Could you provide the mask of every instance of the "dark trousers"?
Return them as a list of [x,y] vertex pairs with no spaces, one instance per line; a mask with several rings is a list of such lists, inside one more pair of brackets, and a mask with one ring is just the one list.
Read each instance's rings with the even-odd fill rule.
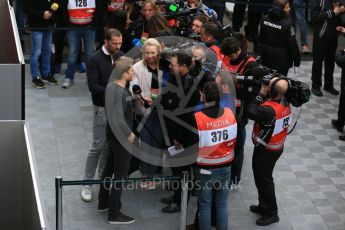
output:
[[248,19],[247,24],[245,28],[246,37],[248,41],[253,42],[254,45],[257,45],[259,42],[259,35],[258,28],[260,24],[261,20],[262,14],[261,12],[248,12]]
[[247,5],[247,0],[238,0],[237,3],[235,3],[233,11],[232,24],[233,30],[239,32],[241,28],[243,25],[244,18],[245,12]]
[[341,78],[341,84],[340,97],[339,101],[338,116],[338,124],[342,126],[344,126],[345,124],[345,69],[342,69]]
[[252,160],[252,167],[254,176],[255,184],[257,188],[258,192],[259,203],[259,207],[263,213],[264,216],[270,216],[274,215],[278,213],[278,209],[276,200],[275,191],[274,181],[272,176],[274,167],[277,161],[281,155],[283,151],[277,152],[268,151],[261,147],[255,147]]
[[313,39],[313,46],[312,50],[313,54],[312,75],[312,89],[320,89],[322,85],[322,67],[324,61],[325,71],[325,75],[324,88],[333,88],[333,76],[335,64],[335,54],[337,47],[338,42],[337,39],[331,40],[321,39],[317,37],[319,36],[314,34]]
[[[172,168],[172,172],[173,176],[182,176],[184,171],[187,171],[189,176],[188,180],[188,182],[191,174],[192,166],[190,165],[186,165],[188,166],[174,167]],[[181,181],[176,181],[173,183],[178,183],[177,186],[173,186],[174,190],[173,198],[174,202],[178,204],[179,206],[181,203],[181,194],[182,190]],[[188,191],[188,196],[187,201],[188,203],[190,195]]]
[[[127,179],[131,160],[131,155],[119,142],[116,138],[107,136],[107,139],[109,147],[109,153],[107,163],[102,176],[102,180],[113,176],[115,180]],[[111,186],[111,191],[109,196],[109,189],[110,185],[100,185],[100,190],[98,199],[100,204],[108,204],[109,209],[108,214],[109,217],[114,217],[118,215],[120,211],[121,207],[121,197],[123,186],[121,183],[117,183]]]
[[241,179],[241,174],[244,156],[244,148],[246,136],[246,131],[245,127],[247,123],[247,121],[240,121],[238,120],[236,144],[234,149],[235,157],[232,164],[231,169],[231,183],[234,184],[238,184]]

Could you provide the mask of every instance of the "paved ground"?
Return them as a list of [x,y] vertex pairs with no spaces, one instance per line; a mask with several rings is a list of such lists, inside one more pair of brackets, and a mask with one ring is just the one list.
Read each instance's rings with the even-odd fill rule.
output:
[[[312,97],[309,103],[305,105],[295,131],[288,138],[283,156],[278,161],[274,175],[279,208],[280,222],[266,228],[256,227],[255,222],[257,216],[249,212],[248,206],[258,200],[251,167],[252,145],[250,139],[247,138],[244,161],[242,190],[238,192],[231,192],[229,200],[229,229],[244,230],[259,229],[286,230],[290,229],[303,230],[334,229],[345,230],[345,143],[338,140],[339,133],[330,126],[331,119],[336,117],[338,102],[338,97],[325,93],[325,97],[319,98]],[[49,229],[55,229],[55,198],[54,177],[61,174],[65,180],[82,179],[85,161],[92,138],[92,105],[86,82],[86,74],[76,74],[75,85],[66,91],[60,87],[64,75],[56,75],[60,83],[60,86],[49,86],[44,90],[35,89],[31,85],[29,66],[26,65],[26,119],[30,125],[38,169],[38,174],[49,224]],[[80,200],[80,187],[64,187],[64,229],[70,230],[87,229],[178,229],[179,223],[179,214],[164,214],[159,211],[164,206],[159,203],[159,199],[170,194],[160,188],[153,191],[133,191],[125,192],[123,196],[123,211],[136,218],[136,222],[130,226],[122,227],[114,227],[106,223],[106,215],[96,212],[98,188],[93,188],[95,197],[89,204]],[[310,83],[311,67],[311,61],[302,61],[300,80]],[[196,200],[193,196],[188,209],[188,223],[192,222],[194,215]],[[335,87],[339,89],[340,81],[340,69],[336,68],[335,75]],[[253,125],[249,124],[247,129],[249,135]],[[303,56],[303,60],[310,60],[310,55]],[[307,40],[311,40],[310,32]],[[341,47],[344,41],[340,39]]]
[[[295,130],[288,138],[285,151],[278,163],[274,174],[281,222],[264,229],[345,229],[345,143],[338,140],[339,133],[331,127],[330,120],[336,117],[336,111],[338,103],[338,97],[326,93],[323,98],[312,97],[309,103],[304,106],[299,122]],[[44,90],[35,89],[31,85],[29,75],[29,67],[26,65],[26,117],[31,129],[38,168],[38,172],[49,222],[54,230],[55,217],[54,176],[61,175],[66,179],[82,179],[85,161],[92,138],[92,105],[86,83],[86,78],[84,74],[77,74],[75,84],[67,91],[58,86],[49,86]],[[136,223],[125,228],[128,229],[178,229],[179,214],[170,215],[159,212],[163,205],[159,203],[158,199],[170,194],[160,188],[154,191],[136,191],[126,192],[123,197],[123,210],[136,218]],[[255,222],[257,216],[249,212],[248,208],[251,203],[255,203],[257,196],[251,169],[252,143],[248,138],[246,143],[242,190],[238,192],[231,192],[229,200],[230,207],[229,218],[230,229],[257,229]],[[106,215],[97,212],[97,198],[88,204],[80,200],[80,187],[64,187],[64,229],[74,230],[81,229],[124,229],[124,227],[113,227],[106,223]],[[310,83],[311,62],[303,62],[301,74],[301,80]],[[191,222],[194,215],[195,197],[193,197],[188,212],[188,221]],[[339,89],[340,81],[340,71],[337,67],[335,73],[335,87]],[[64,79],[62,75],[56,75],[60,82]],[[94,186],[94,195],[97,195],[97,188]],[[248,134],[252,126],[248,125]]]

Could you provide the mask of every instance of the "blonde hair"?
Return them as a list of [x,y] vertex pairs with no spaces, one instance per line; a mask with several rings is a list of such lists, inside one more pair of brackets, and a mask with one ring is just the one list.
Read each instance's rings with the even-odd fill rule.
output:
[[155,13],[158,13],[159,12],[159,8],[156,4],[155,6],[155,0],[146,0],[142,3],[142,7],[141,12],[143,13],[144,8],[146,4],[150,4],[154,9]]
[[115,80],[118,80],[122,79],[123,75],[133,66],[134,62],[134,60],[133,59],[128,57],[122,56],[117,60],[115,64],[115,68],[113,70],[111,74],[111,78]]
[[[143,49],[142,54],[143,63],[146,65],[147,64],[145,60],[145,48],[148,46],[152,46],[156,47],[157,51],[158,60],[159,62],[159,58],[161,51],[161,44],[158,42],[159,41],[153,38],[148,38],[150,39],[147,39],[143,45]],[[157,64],[159,64],[158,62]]]

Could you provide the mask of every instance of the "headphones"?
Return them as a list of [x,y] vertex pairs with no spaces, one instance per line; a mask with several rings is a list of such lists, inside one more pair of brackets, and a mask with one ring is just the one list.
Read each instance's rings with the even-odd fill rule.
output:
[[277,82],[281,80],[284,80],[288,82],[289,84],[288,80],[290,80],[286,77],[278,77],[277,79],[272,82],[269,93],[270,98],[272,98],[272,99],[276,97],[278,94],[276,87]]

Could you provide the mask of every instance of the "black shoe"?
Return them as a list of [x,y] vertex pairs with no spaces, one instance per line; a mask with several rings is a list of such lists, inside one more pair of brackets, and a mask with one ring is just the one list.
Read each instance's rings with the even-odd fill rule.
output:
[[135,219],[131,217],[125,215],[121,213],[120,212],[117,216],[113,217],[108,217],[108,223],[111,224],[130,224],[135,222]]
[[259,219],[256,221],[256,225],[261,226],[265,226],[270,225],[270,224],[279,222],[279,216],[277,215],[272,215],[274,216],[267,217],[263,217]]
[[159,201],[162,203],[167,204],[169,205],[169,204],[174,202],[174,200],[172,196],[171,197],[163,198]]
[[332,119],[331,122],[333,127],[338,130],[338,131],[342,133],[343,131],[343,126],[339,125],[338,120]]
[[324,87],[324,91],[326,91],[334,95],[339,95],[339,91],[337,90],[333,87]]
[[186,226],[186,230],[196,230],[197,228],[196,224],[194,223]]
[[162,207],[162,212],[167,213],[175,213],[181,211],[181,208],[179,204],[172,202],[174,203],[171,203],[167,206],[163,208]]
[[39,89],[43,89],[47,87],[45,85],[44,82],[40,79],[42,78],[33,78],[32,83],[33,86]]
[[57,85],[58,83],[58,82],[54,77],[54,76],[50,74],[46,77],[42,77],[42,80],[50,84],[53,84]]
[[339,136],[339,139],[343,141],[345,141],[345,135],[341,135],[343,136]]
[[100,212],[104,212],[108,210],[108,204],[104,204],[100,203],[98,205],[98,211]]
[[312,88],[311,91],[315,96],[322,97],[323,95],[322,91],[319,89]]
[[262,214],[262,212],[259,206],[257,205],[251,205],[250,207],[250,211],[257,214]]

